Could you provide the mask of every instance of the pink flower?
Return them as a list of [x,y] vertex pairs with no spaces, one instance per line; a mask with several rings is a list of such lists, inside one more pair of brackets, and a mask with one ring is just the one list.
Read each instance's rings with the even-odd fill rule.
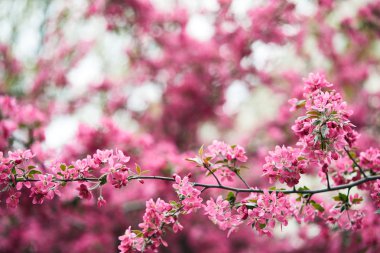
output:
[[162,244],[162,245],[167,246],[167,244],[162,238],[163,233],[162,226],[169,225],[175,223],[175,220],[173,216],[168,213],[174,208],[170,204],[158,198],[155,203],[152,199],[146,202],[146,208],[145,213],[143,217],[143,222],[138,225],[142,230],[144,237],[150,237],[152,244],[149,246],[153,249],[155,249]]
[[379,179],[375,181],[372,186],[371,191],[371,196],[377,207],[380,208],[380,179]]
[[228,145],[223,142],[215,140],[214,140],[212,144],[207,147],[208,153],[205,155],[215,158],[220,157],[222,160],[225,156],[226,157],[228,150]]
[[291,203],[286,195],[282,194],[278,194],[277,196],[275,192],[270,193],[266,191],[267,192],[261,193],[255,193],[251,194],[248,198],[243,201],[244,204],[238,209],[238,213],[244,218],[248,220],[248,224],[251,224],[260,234],[264,234],[270,236],[275,225],[277,221],[278,222],[284,225],[287,225],[289,217],[293,214],[293,208]]
[[274,151],[270,151],[268,156],[265,158],[266,162],[263,167],[264,175],[268,175],[270,182],[272,183],[278,180],[282,183],[286,183],[290,188],[298,184],[300,178],[300,174],[304,174],[307,164],[305,160],[301,155],[299,149],[294,149],[290,147],[284,147],[276,146]]
[[107,205],[106,204],[106,200],[101,196],[99,196],[97,200],[97,206],[100,207]]
[[304,92],[310,93],[323,88],[330,87],[334,86],[331,83],[327,82],[323,74],[319,73],[310,73],[307,79],[304,79],[305,85],[304,90],[306,91]]
[[31,189],[31,194],[29,196],[33,198],[32,203],[35,204],[42,204],[45,198],[49,199],[53,199],[55,194],[59,196],[60,192],[56,189],[57,184],[52,181],[53,180],[52,175],[38,175],[38,178],[40,181],[34,183],[34,185]]
[[128,181],[128,174],[127,172],[117,171],[113,173],[111,173],[108,175],[108,179],[115,188],[120,188],[127,185]]
[[92,198],[92,194],[88,189],[87,185],[83,184],[79,184],[81,185],[77,188],[76,188],[79,192],[79,194],[80,198],[89,200],[90,199]]
[[214,140],[211,146],[210,144],[207,149],[208,151],[206,155],[211,157],[215,159],[216,157],[220,160],[226,159],[230,161],[235,159],[242,162],[246,162],[248,157],[244,154],[246,153],[244,149],[244,148],[239,145],[230,146],[226,144],[223,142]]
[[132,253],[138,251],[142,251],[144,240],[142,237],[137,237],[137,235],[133,232],[131,232],[131,227],[130,227],[125,231],[124,235],[120,236],[119,239],[121,242],[118,247],[121,253]]
[[380,150],[370,147],[372,148],[370,148],[364,152],[361,152],[360,155],[360,163],[365,169],[369,169],[374,171],[375,172],[379,172],[380,170]]
[[6,200],[7,207],[12,208],[16,208],[18,206],[20,195],[21,197],[21,192],[13,192],[12,194],[11,192]]
[[9,160],[13,160],[17,164],[22,163],[20,162],[28,160],[34,157],[34,154],[32,154],[31,150],[24,150],[26,151],[20,150],[18,150],[13,152],[9,151],[8,154],[8,156]]
[[190,213],[200,208],[203,200],[200,196],[201,192],[193,187],[193,186],[189,181],[189,180],[188,176],[185,176],[182,180],[179,175],[175,175],[175,184],[173,184],[173,188],[175,189],[180,199],[182,206],[183,204],[183,209],[186,213]]
[[335,160],[339,159],[344,151],[343,149],[347,146],[351,147],[359,135],[353,129],[354,125],[349,121],[348,117],[352,115],[352,111],[347,110],[347,104],[342,98],[341,94],[333,90],[323,91],[322,88],[333,86],[326,81],[322,75],[316,74],[312,74],[305,81],[305,89],[306,93],[304,93],[306,115],[298,118],[292,128],[292,129],[299,138],[297,145],[302,148],[301,152],[310,158],[310,160],[319,162],[321,164],[330,164],[331,160]]
[[237,145],[228,148],[227,154],[226,156],[227,160],[233,160],[235,159],[241,162],[246,162],[247,160],[247,156],[244,154],[246,153],[244,148],[239,145]]
[[123,163],[126,163],[130,161],[130,157],[129,156],[125,156],[123,152],[120,150],[116,149],[115,151],[115,155],[114,157],[119,161]]
[[227,200],[223,200],[222,196],[218,196],[218,197],[215,202],[213,199],[208,200],[204,206],[205,213],[213,223],[218,225],[221,230],[224,230],[229,229],[228,236],[229,236],[231,232],[235,231],[237,228],[242,222],[239,215],[237,214],[232,214],[232,210],[230,206],[230,204]]
[[99,149],[95,152],[97,153],[93,155],[94,161],[99,164],[102,163],[106,163],[112,158],[113,152],[112,150],[99,150]]

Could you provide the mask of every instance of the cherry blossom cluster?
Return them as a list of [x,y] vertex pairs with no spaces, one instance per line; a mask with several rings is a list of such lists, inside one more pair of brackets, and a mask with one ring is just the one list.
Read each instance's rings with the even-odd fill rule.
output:
[[235,175],[239,176],[240,169],[236,164],[246,162],[248,158],[247,158],[245,149],[239,145],[229,145],[221,141],[214,140],[212,144],[207,147],[205,152],[202,146],[198,153],[200,157],[186,159],[195,163],[200,167],[206,168],[208,174],[215,174],[220,176],[222,181],[233,181],[235,176]]
[[140,230],[136,230],[131,233],[130,227],[124,232],[126,233],[118,238],[122,241],[120,242],[119,249],[122,253],[133,252],[137,251],[142,252],[146,250],[156,250],[161,245],[167,246],[167,242],[163,238],[163,236],[170,227],[175,233],[183,229],[183,227],[179,222],[178,218],[180,214],[189,214],[202,207],[202,203],[203,199],[200,197],[201,191],[193,187],[193,185],[189,180],[188,175],[182,178],[178,175],[174,175],[175,182],[173,187],[180,201],[173,201],[168,203],[159,198],[156,201],[150,200],[146,202],[146,209],[143,218],[143,222],[139,224]]
[[[13,152],[9,150],[7,158],[0,151],[0,184],[8,195],[6,202],[7,206],[12,208],[17,207],[21,195],[21,191],[23,187],[30,189],[30,196],[33,204],[42,204],[45,199],[52,200],[55,195],[60,196],[59,188],[64,188],[68,182],[78,182],[79,186],[76,188],[78,192],[78,196],[83,199],[91,199],[93,195],[91,191],[101,187],[106,183],[110,183],[116,188],[120,188],[127,185],[129,177],[142,172],[136,169],[136,173],[126,166],[130,158],[124,155],[122,151],[118,150],[99,150],[92,156],[88,155],[86,159],[78,160],[74,163],[69,165],[55,161],[48,168],[34,160],[35,156],[30,150],[18,150]],[[103,206],[106,202],[100,193],[98,200],[98,206]]]
[[370,148],[369,149],[365,151],[360,153],[360,158],[359,156],[360,164],[365,168],[366,168],[374,173],[376,173],[380,171],[380,149]]
[[380,207],[380,180],[376,180],[375,184],[374,182],[371,190],[371,196],[373,200],[376,204],[377,207]]
[[261,234],[269,235],[270,236],[274,227],[275,227],[276,222],[286,226],[288,224],[288,220],[291,216],[292,212],[292,206],[289,200],[288,196],[281,193],[271,192],[265,191],[261,194],[253,193],[247,198],[242,201],[242,205],[237,211],[247,220],[249,225],[250,225]]
[[221,230],[225,230],[228,229],[228,237],[242,222],[242,216],[236,213],[235,215],[233,212],[233,208],[230,202],[222,197],[223,196],[218,196],[217,200],[212,199],[208,200],[204,207],[205,213],[213,223],[218,225]]
[[302,153],[306,154],[320,164],[330,164],[332,159],[336,160],[341,157],[345,147],[351,147],[357,138],[357,132],[353,130],[354,126],[349,120],[348,116],[352,115],[352,111],[348,110],[346,102],[342,98],[341,94],[333,90],[324,90],[333,86],[332,84],[325,80],[324,76],[318,73],[316,74],[311,73],[305,81],[304,92],[304,100],[293,99],[289,101],[293,106],[291,111],[298,107],[305,107],[306,115],[298,118],[292,128],[294,132],[299,138],[297,145],[301,147]]
[[306,160],[302,155],[299,149],[294,149],[291,147],[280,146],[276,146],[274,151],[270,151],[268,156],[265,158],[266,162],[263,166],[264,175],[268,175],[271,184],[278,180],[282,183],[286,183],[290,187],[297,185],[300,179],[300,174],[304,174],[307,166]]
[[143,222],[139,224],[140,230],[136,230],[132,234],[129,227],[125,232],[126,233],[118,238],[121,240],[119,247],[120,252],[124,253],[131,252],[137,252],[135,251],[143,252],[147,250],[156,250],[161,245],[167,246],[168,244],[163,238],[166,229],[171,225],[174,232],[182,230],[182,225],[178,221],[178,215],[180,211],[180,207],[176,207],[177,203],[170,204],[159,198],[156,201],[150,200],[146,202],[146,209],[143,218]]
[[0,95],[0,138],[0,149],[4,150],[9,144],[15,142],[13,135],[16,130],[24,129],[31,132],[31,136],[29,136],[29,140],[25,140],[29,142],[32,140],[44,140],[44,134],[41,126],[47,119],[46,115],[36,107],[31,104],[22,104],[17,101],[14,97]]
[[175,184],[173,184],[173,188],[174,188],[181,202],[182,208],[186,214],[188,214],[200,208],[201,208],[203,199],[200,197],[201,191],[193,187],[193,186],[189,181],[189,177],[187,176],[181,179],[179,175],[175,175]]

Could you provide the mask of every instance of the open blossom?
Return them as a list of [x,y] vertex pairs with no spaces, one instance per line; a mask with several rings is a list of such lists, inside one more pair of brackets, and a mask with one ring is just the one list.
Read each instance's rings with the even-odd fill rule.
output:
[[117,171],[113,173],[111,173],[108,175],[108,179],[115,188],[120,188],[127,185],[128,181],[128,172],[124,171]]
[[365,169],[369,169],[374,171],[375,172],[379,172],[380,170],[380,150],[370,147],[372,148],[370,148],[364,152],[361,152],[360,155],[360,163]]
[[121,242],[118,247],[121,253],[132,253],[138,251],[142,251],[144,241],[142,237],[137,237],[137,235],[133,232],[131,231],[131,227],[129,227],[122,236],[119,236],[119,239]]
[[365,213],[361,210],[359,210],[349,209],[342,212],[339,207],[333,206],[329,211],[328,209],[328,214],[325,219],[326,219],[326,223],[331,224],[337,226],[346,230],[353,230],[353,231],[361,229],[363,226],[363,218],[365,217]]
[[239,215],[237,214],[233,214],[230,205],[229,201],[223,199],[222,196],[218,196],[217,200],[212,199],[208,200],[204,206],[205,213],[213,223],[217,224],[221,230],[224,230],[229,229],[228,235],[236,229],[242,222]]
[[376,206],[380,208],[380,180],[377,180],[373,183],[371,191],[371,196],[376,205]]
[[227,159],[228,161],[235,160],[235,159],[241,162],[246,162],[248,157],[244,154],[246,153],[244,149],[244,148],[239,145],[236,145],[230,146],[223,142],[214,140],[212,144],[207,148],[208,152],[207,155],[217,159],[222,160]]
[[7,207],[12,208],[16,208],[18,206],[20,195],[21,197],[21,192],[19,192],[15,191],[15,192],[10,193],[7,199],[6,200]]
[[183,210],[187,212],[185,213],[190,213],[200,208],[203,200],[200,196],[201,192],[197,189],[195,189],[191,183],[189,181],[189,176],[185,176],[182,180],[179,175],[175,175],[175,184],[173,184],[173,187],[176,191],[180,199],[183,206]]
[[162,239],[163,231],[163,226],[168,225],[175,223],[175,219],[172,215],[168,215],[168,212],[174,208],[169,204],[159,198],[155,202],[151,199],[146,202],[146,209],[143,218],[143,222],[138,225],[142,230],[144,237],[150,237],[152,241],[152,246],[151,244],[152,249],[155,249],[162,244],[162,245],[167,246],[167,243]]
[[253,193],[246,199],[241,203],[243,204],[238,210],[239,214],[261,234],[264,234],[270,236],[275,225],[277,221],[278,222],[286,226],[288,222],[289,217],[291,217],[293,212],[293,208],[291,203],[286,195],[282,194],[277,194],[274,192],[270,193],[266,191],[261,194]]
[[102,163],[107,163],[111,158],[112,160],[113,152],[112,150],[99,150],[99,149],[95,152],[97,153],[93,155],[94,160],[99,164]]
[[268,176],[271,183],[272,183],[278,180],[282,183],[286,183],[288,186],[292,187],[298,183],[301,176],[299,175],[304,173],[307,165],[306,161],[302,158],[298,149],[294,149],[290,147],[281,146],[276,146],[274,151],[270,151],[268,156],[265,158],[266,162],[263,167],[264,175]]
[[86,184],[80,184],[80,186],[76,189],[80,192],[79,193],[80,198],[89,200],[90,199],[92,198],[92,194],[89,190]]
[[34,157],[34,154],[30,151],[32,150],[18,150],[16,151],[12,151],[14,152],[9,151],[8,154],[8,158],[10,161],[14,161],[17,164],[22,163],[20,162],[28,160]]
[[50,200],[53,199],[55,194],[59,196],[60,192],[56,189],[57,184],[52,181],[52,175],[48,175],[46,176],[42,175],[38,175],[38,179],[41,181],[36,182],[32,188],[31,187],[31,192],[30,197],[32,197],[33,198],[32,203],[35,204],[41,204],[43,203],[45,198]]
[[316,91],[316,90],[328,87],[332,87],[333,85],[327,81],[326,80],[324,75],[320,73],[310,73],[308,77],[304,79],[305,86],[304,87],[304,91],[308,93]]

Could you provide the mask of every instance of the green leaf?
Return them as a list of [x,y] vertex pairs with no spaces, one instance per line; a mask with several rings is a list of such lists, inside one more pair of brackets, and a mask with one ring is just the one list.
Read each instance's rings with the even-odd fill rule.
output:
[[319,125],[321,122],[319,119],[314,121],[313,121],[312,125],[315,126]]
[[245,203],[245,206],[249,209],[253,209],[257,207],[257,203],[253,202],[247,202],[249,203]]
[[215,168],[210,171],[207,171],[206,176],[210,176],[211,174],[216,172],[218,170]]
[[179,204],[175,201],[170,201],[170,203],[173,207],[177,207],[178,205]]
[[107,183],[107,175],[106,174],[104,175],[99,178],[100,184],[101,185],[103,185]]
[[306,102],[306,100],[299,100],[298,102],[297,100],[296,107],[296,108],[300,108],[305,106]]
[[229,201],[230,205],[234,205],[235,203],[236,197],[234,193],[235,192],[229,192],[227,195],[226,200]]
[[340,193],[339,194],[339,198],[344,202],[348,202],[348,196],[346,194]]
[[66,170],[67,166],[65,164],[61,164],[60,167],[61,170],[64,171]]
[[263,229],[266,227],[266,224],[259,224],[259,226],[262,230]]
[[197,165],[202,165],[203,163],[201,159],[197,157],[193,158],[186,158],[187,161],[193,162],[199,164]]
[[31,170],[36,168],[36,166],[30,165],[28,166],[28,170]]
[[334,200],[336,201],[340,201],[344,203],[348,202],[348,196],[346,194],[340,193],[338,195],[333,197]]
[[306,186],[302,186],[304,187],[300,187],[299,186],[298,191],[304,191],[311,190]]
[[142,170],[144,171],[141,171],[140,175],[149,173],[151,171],[147,170]]
[[316,144],[319,140],[319,135],[316,135],[314,138],[314,144],[312,145],[316,145]]
[[16,173],[16,170],[14,166],[11,170],[12,174],[15,175],[16,175],[17,171]]
[[204,151],[204,145],[202,145],[198,151],[199,156],[203,157],[202,156]]
[[143,237],[143,233],[139,230],[132,230],[131,232],[135,233],[137,237]]
[[354,198],[356,199],[352,199],[352,204],[360,204],[363,200],[363,198]]
[[42,174],[42,172],[38,170],[30,170],[28,173],[28,175],[41,174]]
[[305,112],[309,115],[312,115],[319,116],[322,114],[320,112],[315,110],[313,110]]
[[374,212],[377,214],[380,214],[380,209],[378,209]]
[[315,209],[319,211],[320,212],[324,212],[325,210],[321,205],[317,203],[313,200],[310,201],[311,204],[314,208]]
[[208,157],[204,158],[205,163],[206,162],[209,162],[213,157]]
[[352,151],[349,151],[349,155],[350,153],[351,157],[356,158],[357,157],[356,152]]
[[302,121],[309,118],[311,116],[307,115],[306,116],[302,116],[297,119],[300,121]]
[[138,175],[142,174],[141,173],[141,167],[137,164],[136,163],[136,168],[135,168]]

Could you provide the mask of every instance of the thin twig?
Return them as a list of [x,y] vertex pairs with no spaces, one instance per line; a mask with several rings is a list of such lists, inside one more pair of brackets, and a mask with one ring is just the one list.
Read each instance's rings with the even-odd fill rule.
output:
[[353,162],[356,167],[358,167],[358,168],[363,176],[366,178],[367,178],[367,176],[361,166],[356,162],[355,158],[353,158],[348,149],[345,147],[344,149],[348,156]]
[[209,168],[209,165],[205,164],[203,164],[204,168],[206,168],[210,174],[214,177],[217,182],[219,186],[223,186],[222,185],[218,178],[214,173],[215,172],[211,172],[213,171]]
[[327,183],[327,188],[330,189],[331,189],[329,177],[328,172],[325,172]]
[[241,176],[239,173],[240,172],[237,172],[236,170],[234,171],[235,173],[238,177],[244,184],[247,188],[248,189],[252,188],[248,185],[248,184]]

